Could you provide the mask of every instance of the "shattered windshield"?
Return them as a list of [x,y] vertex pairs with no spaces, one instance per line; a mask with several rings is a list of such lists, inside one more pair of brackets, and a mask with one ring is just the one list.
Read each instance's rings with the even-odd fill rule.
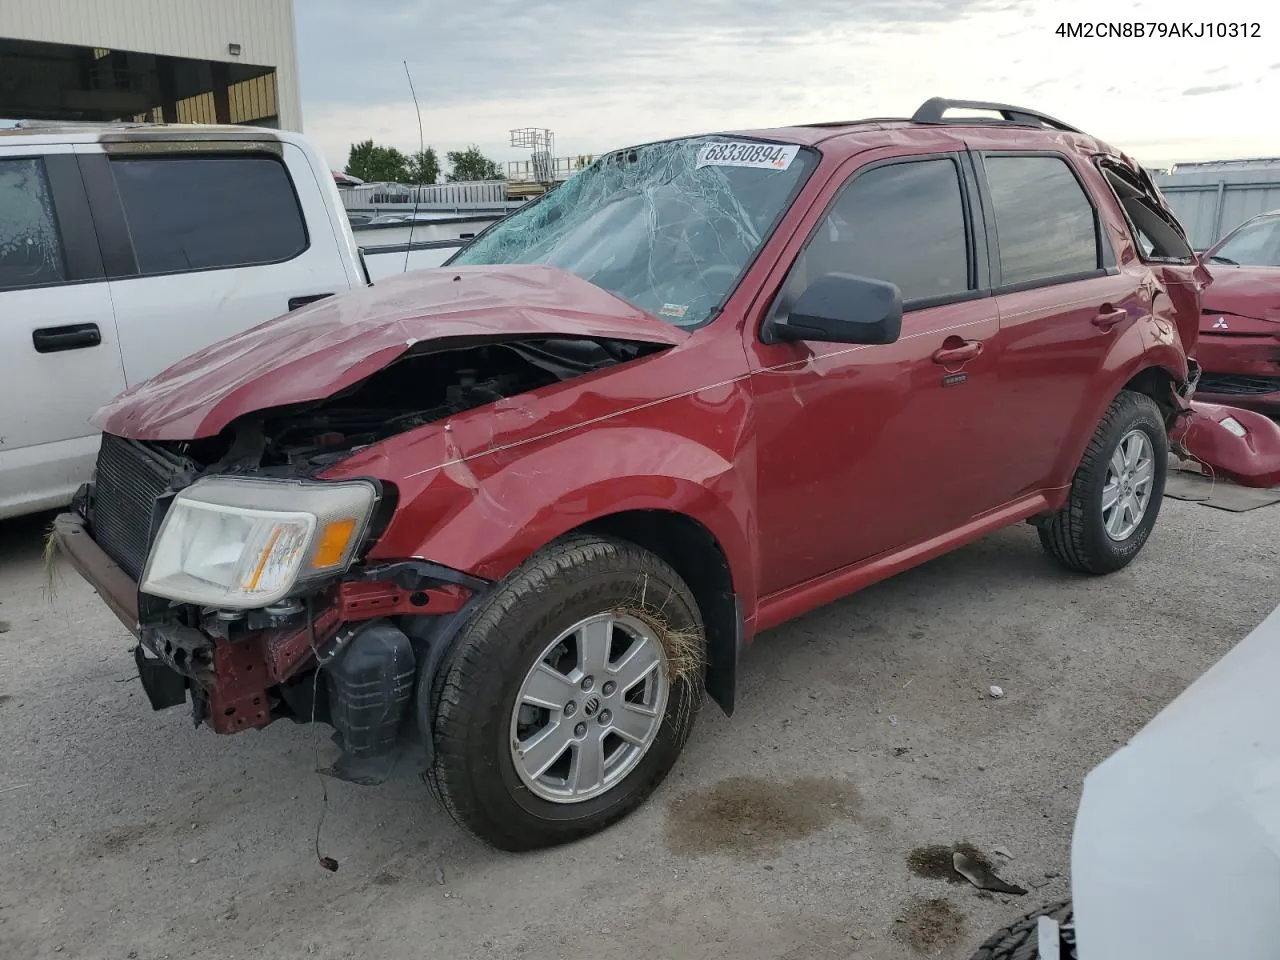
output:
[[448,262],[452,265],[535,263],[564,269],[677,326],[693,329],[709,320],[736,285],[816,162],[816,153],[793,144],[712,136],[669,141],[618,151],[601,158],[543,198],[494,225]]

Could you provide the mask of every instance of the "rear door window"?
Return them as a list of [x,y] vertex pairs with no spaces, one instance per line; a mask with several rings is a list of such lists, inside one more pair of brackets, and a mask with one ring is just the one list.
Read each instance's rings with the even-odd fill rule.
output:
[[42,159],[37,158],[0,158],[0,290],[25,288],[58,283],[67,280],[67,269],[50,187]]
[[887,164],[858,173],[830,208],[798,260],[788,287],[792,295],[827,272],[847,273],[893,283],[900,288],[904,304],[936,302],[965,294],[972,288],[964,202],[958,166],[950,157]]
[[1100,246],[1096,213],[1086,193],[1065,160],[1058,157],[1034,155],[1018,156],[987,155],[982,158],[994,213],[1002,286],[1025,285],[1053,282],[1093,272],[1100,268]]
[[289,174],[280,160],[267,156],[116,157],[112,164],[141,274],[152,275],[276,263],[294,258],[307,248],[307,237],[302,214]]

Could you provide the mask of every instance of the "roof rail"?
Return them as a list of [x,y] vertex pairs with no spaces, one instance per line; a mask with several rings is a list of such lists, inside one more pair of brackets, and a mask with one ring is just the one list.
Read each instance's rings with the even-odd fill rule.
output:
[[942,124],[955,121],[946,121],[943,116],[948,109],[986,110],[998,113],[1003,122],[1021,125],[1046,126],[1066,132],[1081,133],[1078,129],[1044,114],[1024,108],[1005,104],[981,101],[953,100],[937,97],[928,100],[918,108],[911,118],[912,122],[930,124]]
[[900,117],[871,117],[853,120],[835,121],[820,121],[796,124],[797,127],[808,128],[833,128],[868,124],[889,123],[907,123],[911,122],[908,118]]
[[57,120],[35,119],[20,119],[14,122],[14,129],[20,129],[39,130],[44,129],[53,130],[71,128],[91,128],[153,126],[160,125],[155,123],[146,121],[116,120],[103,121],[91,120]]

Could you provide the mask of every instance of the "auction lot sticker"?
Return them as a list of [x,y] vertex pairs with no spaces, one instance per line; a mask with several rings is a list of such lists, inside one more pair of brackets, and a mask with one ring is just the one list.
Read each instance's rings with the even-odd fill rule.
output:
[[799,152],[799,145],[785,145],[755,142],[722,142],[705,145],[699,152],[695,169],[699,169],[705,166],[723,166],[786,170]]

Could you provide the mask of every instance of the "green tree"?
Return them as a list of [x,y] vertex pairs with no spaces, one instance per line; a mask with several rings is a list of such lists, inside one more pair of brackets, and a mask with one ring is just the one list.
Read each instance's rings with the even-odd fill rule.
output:
[[347,174],[368,182],[408,182],[408,158],[396,148],[376,145],[371,139],[360,143],[352,144],[345,170]]
[[446,156],[451,168],[447,178],[448,182],[461,182],[505,179],[497,163],[485,156],[477,145],[473,144],[465,150],[447,152]]
[[423,185],[435,184],[439,178],[440,168],[437,154],[433,148],[429,147],[414,153],[409,156],[407,162],[407,168],[408,182]]

